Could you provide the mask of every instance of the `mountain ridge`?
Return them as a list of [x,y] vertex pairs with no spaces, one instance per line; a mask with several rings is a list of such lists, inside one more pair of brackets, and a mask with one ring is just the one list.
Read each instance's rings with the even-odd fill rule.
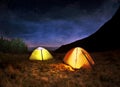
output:
[[97,31],[88,37],[84,38],[85,39],[78,40],[74,42],[64,45],[63,45],[59,48],[54,51],[56,52],[66,52],[72,48],[77,47],[81,47],[89,51],[99,51],[110,50],[120,48],[120,44],[119,40],[120,34],[119,30],[120,28],[120,5],[118,9],[116,12],[110,20],[109,20],[98,29],[98,31]]

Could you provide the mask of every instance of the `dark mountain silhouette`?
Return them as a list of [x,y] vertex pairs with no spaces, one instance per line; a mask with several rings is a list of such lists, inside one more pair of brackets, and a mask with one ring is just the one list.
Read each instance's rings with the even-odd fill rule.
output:
[[120,40],[119,42],[120,38],[120,31],[119,33],[120,29],[120,5],[117,11],[113,17],[107,22],[96,32],[88,37],[85,38],[74,42],[69,44],[64,45],[54,51],[57,52],[66,52],[72,48],[75,47],[81,47],[87,50],[88,51],[100,51],[111,50],[115,49],[120,48]]

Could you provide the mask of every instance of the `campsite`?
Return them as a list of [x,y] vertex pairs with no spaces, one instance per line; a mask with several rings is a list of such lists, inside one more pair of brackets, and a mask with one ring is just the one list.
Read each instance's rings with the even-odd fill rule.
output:
[[110,50],[112,51],[93,52],[91,52],[89,53],[93,59],[95,63],[91,70],[83,68],[77,69],[75,69],[71,68],[71,67],[63,62],[63,59],[66,53],[57,53],[51,52],[54,58],[49,60],[41,61],[33,61],[29,60],[30,54],[16,54],[4,53],[0,53],[0,87],[43,87],[119,87],[120,85],[120,72],[119,74],[120,70],[120,50]]
[[63,0],[63,2],[60,0],[0,0],[0,13],[1,11],[0,18],[0,87],[120,87],[120,36],[120,0],[97,0],[99,1],[91,0]]

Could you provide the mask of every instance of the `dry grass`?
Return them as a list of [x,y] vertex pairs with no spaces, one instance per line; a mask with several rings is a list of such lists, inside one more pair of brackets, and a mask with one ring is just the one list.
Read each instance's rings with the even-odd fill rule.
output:
[[116,50],[114,51],[98,52],[90,53],[93,58],[95,62],[95,64],[92,70],[81,69],[79,70],[74,70],[69,66],[64,64],[62,60],[64,56],[64,54],[54,54],[54,59],[46,61],[31,61],[29,60],[29,56],[28,54],[20,55],[6,54],[0,53],[0,87],[120,87],[120,50]]

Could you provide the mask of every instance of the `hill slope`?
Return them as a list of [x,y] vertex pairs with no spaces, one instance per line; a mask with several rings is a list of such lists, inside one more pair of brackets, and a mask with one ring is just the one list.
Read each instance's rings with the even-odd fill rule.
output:
[[90,36],[81,40],[76,41],[72,43],[64,45],[54,51],[57,52],[66,52],[72,48],[75,47],[82,47],[89,51],[97,51],[110,50],[118,48],[120,48],[120,41],[119,43],[120,33],[119,31],[120,27],[120,6],[117,11],[113,17],[107,22],[96,32]]

